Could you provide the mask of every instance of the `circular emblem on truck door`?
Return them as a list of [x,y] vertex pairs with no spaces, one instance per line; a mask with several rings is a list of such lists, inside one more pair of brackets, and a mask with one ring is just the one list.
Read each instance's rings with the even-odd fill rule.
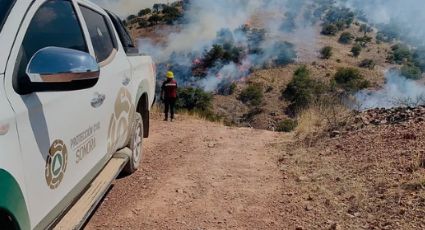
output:
[[51,189],[56,189],[60,184],[63,179],[66,170],[68,158],[68,154],[66,146],[62,140],[55,140],[52,144],[49,150],[49,155],[47,156],[45,170],[45,176],[47,184]]

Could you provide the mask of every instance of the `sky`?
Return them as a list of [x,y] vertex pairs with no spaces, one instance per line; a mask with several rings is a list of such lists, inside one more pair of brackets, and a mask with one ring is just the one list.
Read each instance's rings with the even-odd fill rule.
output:
[[121,16],[121,17],[125,17],[129,15],[130,14],[135,14],[140,10],[146,8],[150,8],[156,3],[166,3],[170,1],[166,0],[90,0],[93,2],[99,5],[104,8],[109,10]]

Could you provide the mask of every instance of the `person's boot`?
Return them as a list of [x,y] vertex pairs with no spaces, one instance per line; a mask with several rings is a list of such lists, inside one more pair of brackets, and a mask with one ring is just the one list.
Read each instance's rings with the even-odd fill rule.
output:
[[168,117],[167,115],[164,119],[164,121],[168,121]]

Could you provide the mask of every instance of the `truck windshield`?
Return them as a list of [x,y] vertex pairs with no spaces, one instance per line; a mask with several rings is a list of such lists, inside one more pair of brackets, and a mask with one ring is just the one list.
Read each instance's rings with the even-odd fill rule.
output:
[[0,0],[0,31],[1,31],[8,15],[16,0]]

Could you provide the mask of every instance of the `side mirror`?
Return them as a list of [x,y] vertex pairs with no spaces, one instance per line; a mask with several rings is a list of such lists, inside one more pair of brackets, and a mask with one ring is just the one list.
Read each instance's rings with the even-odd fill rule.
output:
[[93,87],[98,81],[100,73],[100,69],[96,59],[89,54],[81,51],[70,49],[55,47],[47,47],[36,52],[29,62],[26,72],[29,78],[29,87],[32,92],[55,91],[63,91],[78,90]]

